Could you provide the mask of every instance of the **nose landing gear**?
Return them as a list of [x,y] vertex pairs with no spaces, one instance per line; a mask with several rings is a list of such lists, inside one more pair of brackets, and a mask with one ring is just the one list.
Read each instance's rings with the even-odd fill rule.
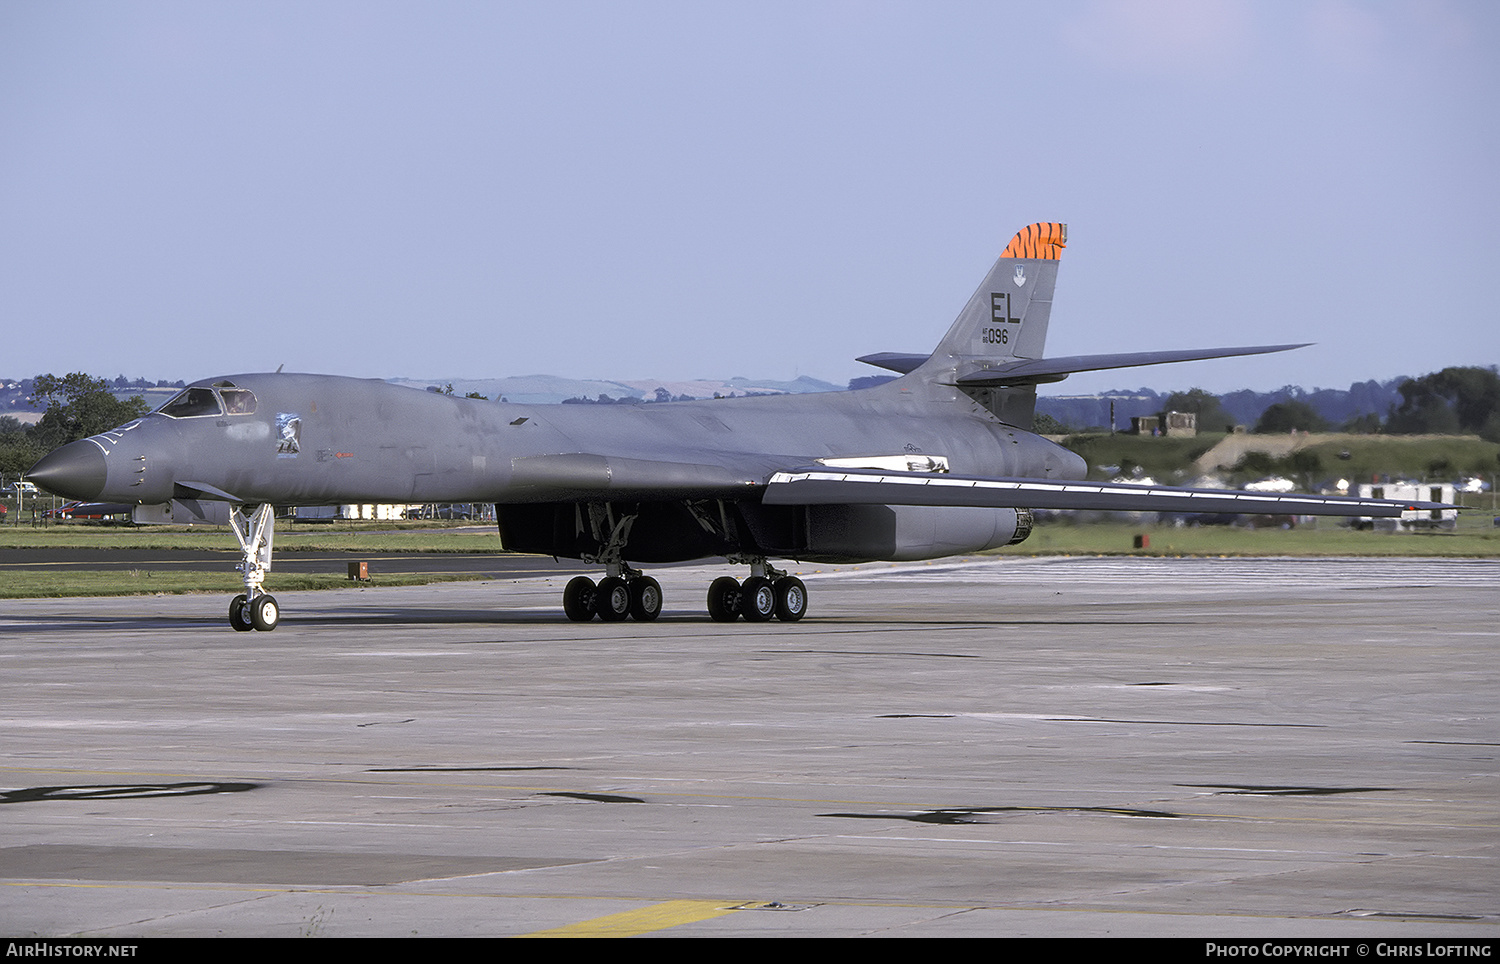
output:
[[230,625],[236,631],[273,631],[279,623],[280,608],[274,597],[264,592],[262,585],[267,570],[271,567],[274,516],[271,504],[262,504],[247,515],[243,506],[236,506],[231,515],[231,525],[242,549],[242,562],[236,567],[242,574],[246,592],[232,598],[228,614]]

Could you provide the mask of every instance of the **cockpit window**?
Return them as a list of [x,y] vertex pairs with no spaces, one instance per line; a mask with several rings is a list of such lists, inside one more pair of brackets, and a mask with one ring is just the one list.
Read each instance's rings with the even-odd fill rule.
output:
[[158,411],[162,414],[176,418],[204,416],[215,416],[221,414],[220,404],[214,392],[207,388],[188,388],[161,407]]
[[256,406],[256,397],[251,391],[242,389],[226,388],[220,392],[226,412],[231,415],[250,414],[254,413]]

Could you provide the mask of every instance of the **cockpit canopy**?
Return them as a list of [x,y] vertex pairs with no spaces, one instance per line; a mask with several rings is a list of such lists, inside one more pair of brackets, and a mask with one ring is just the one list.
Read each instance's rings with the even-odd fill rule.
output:
[[248,390],[235,387],[230,381],[220,381],[209,387],[189,387],[158,408],[156,412],[173,418],[183,418],[227,415],[244,415],[253,414],[256,408],[256,396]]

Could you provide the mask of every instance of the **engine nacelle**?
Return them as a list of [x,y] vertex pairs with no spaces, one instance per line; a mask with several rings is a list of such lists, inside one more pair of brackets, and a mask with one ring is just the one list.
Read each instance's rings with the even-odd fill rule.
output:
[[805,548],[796,555],[801,558],[831,562],[900,561],[932,559],[1012,545],[1027,539],[1033,526],[1031,510],[1004,508],[859,505],[818,505],[806,507]]
[[[634,517],[620,548],[623,558],[636,562],[671,562],[745,553],[781,558],[840,563],[923,560],[995,548],[1023,541],[1032,531],[1032,515],[1028,509],[865,505],[768,506],[757,503],[611,503],[614,518]],[[501,542],[507,550],[577,558],[598,555],[604,548],[585,503],[496,505]]]

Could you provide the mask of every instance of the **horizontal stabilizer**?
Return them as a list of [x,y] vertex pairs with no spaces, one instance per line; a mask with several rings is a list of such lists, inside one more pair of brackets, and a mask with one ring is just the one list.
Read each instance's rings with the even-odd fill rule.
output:
[[874,470],[808,469],[774,473],[768,481],[763,501],[769,504],[800,505],[829,504],[870,504],[1121,511],[1398,517],[1405,511],[1455,508],[1439,503],[1293,494],[1282,495],[1234,490],[1192,489],[1130,484],[971,477],[931,473],[893,473]]
[[858,357],[856,361],[904,374],[911,372],[925,362],[931,356],[924,354],[909,354],[889,352],[882,352]]
[[1271,353],[1306,347],[1308,343],[1284,345],[1087,355],[1023,360],[1013,364],[976,371],[959,377],[956,383],[966,387],[1006,387],[1059,381],[1074,373],[1178,362]]

